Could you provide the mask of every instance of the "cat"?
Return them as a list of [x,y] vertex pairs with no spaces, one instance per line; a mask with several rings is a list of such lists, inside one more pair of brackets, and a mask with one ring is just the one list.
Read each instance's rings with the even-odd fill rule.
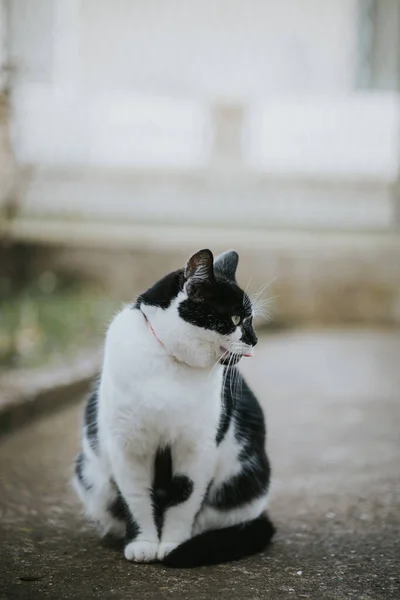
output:
[[124,557],[135,562],[161,561],[168,566],[191,567],[233,560],[262,551],[273,537],[275,530],[266,513],[267,496],[270,478],[270,467],[265,447],[266,437],[264,413],[236,365],[243,356],[251,356],[257,341],[252,322],[254,311],[251,300],[235,281],[239,255],[231,249],[214,259],[211,250],[203,249],[191,256],[185,267],[167,275],[138,297],[135,304],[125,307],[111,322],[106,337],[101,378],[85,406],[81,452],[76,461],[74,483],[89,518],[98,524],[104,534],[111,534],[125,539]]

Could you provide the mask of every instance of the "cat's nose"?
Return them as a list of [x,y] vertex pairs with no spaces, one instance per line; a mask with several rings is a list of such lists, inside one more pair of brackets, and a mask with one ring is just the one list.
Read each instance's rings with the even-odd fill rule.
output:
[[242,337],[241,339],[245,344],[250,345],[254,347],[258,342],[258,339],[254,332],[247,331]]

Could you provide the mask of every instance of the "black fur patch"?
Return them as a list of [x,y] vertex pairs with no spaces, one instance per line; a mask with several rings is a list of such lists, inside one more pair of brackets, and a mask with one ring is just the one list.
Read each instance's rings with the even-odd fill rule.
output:
[[192,494],[194,485],[192,480],[186,475],[177,474],[173,476],[170,486],[168,494],[168,507],[175,506],[180,504],[188,500]]
[[252,321],[252,319],[249,319],[248,321],[242,324],[242,335],[240,339],[243,342],[249,345],[255,346],[257,344],[258,340],[258,339],[253,328]]
[[228,335],[234,332],[235,326],[232,322],[232,316],[238,316],[243,318],[251,316],[251,310],[249,302],[246,302],[247,297],[243,291],[233,282],[217,275],[211,283],[207,282],[198,284],[195,298],[189,297],[179,305],[179,315],[186,321],[194,325],[207,329],[216,331],[222,335]]
[[109,506],[108,510],[115,519],[123,521],[127,521],[130,515],[129,509],[125,501],[122,496],[121,492],[118,490],[117,494],[115,498]]
[[221,443],[225,436],[228,430],[231,421],[233,409],[233,400],[231,392],[230,394],[231,371],[226,368],[224,370],[224,376],[225,386],[222,392],[222,407],[219,426],[217,431],[216,440],[217,446]]
[[129,542],[133,541],[139,534],[141,530],[138,524],[131,514],[130,512],[126,524],[126,541]]
[[245,461],[253,452],[260,455],[265,455],[265,447],[266,431],[264,415],[263,411],[257,399],[251,390],[241,373],[237,370],[237,380],[235,384],[235,390],[241,390],[236,395],[236,399],[234,407],[235,437],[242,447],[240,458]]
[[98,415],[98,383],[96,387],[92,392],[87,401],[84,412],[84,425],[86,428],[86,435],[90,446],[96,453],[98,446],[98,421],[97,423]]
[[252,458],[255,464],[253,462],[243,466],[241,472],[222,484],[207,500],[207,504],[222,511],[238,508],[250,502],[260,496],[266,493],[269,483],[269,470],[268,461],[263,459],[259,456],[253,454]]
[[169,307],[173,299],[176,298],[180,291],[182,291],[184,284],[184,273],[183,268],[167,275],[161,279],[145,292],[139,296],[135,305],[135,308],[140,308],[141,303],[152,305],[165,309]]
[[158,449],[155,457],[154,476],[152,491],[153,513],[159,537],[161,534],[165,511],[170,507],[175,506],[184,502],[189,499],[193,491],[193,481],[187,476],[180,474],[173,474],[172,456],[170,446]]
[[138,524],[132,515],[128,506],[119,489],[115,498],[111,504],[109,505],[108,510],[113,517],[118,520],[126,522],[126,541],[129,542],[133,541],[140,533],[140,528]]
[[220,510],[228,510],[240,507],[262,495],[268,490],[270,478],[270,466],[265,450],[265,440],[266,434],[264,416],[260,405],[241,374],[236,368],[230,368],[225,379],[224,398],[225,405],[232,405],[232,415],[235,437],[242,448],[238,458],[243,464],[241,472],[223,483],[207,497],[207,503]]
[[263,551],[270,542],[275,532],[275,528],[267,515],[263,514],[255,520],[239,525],[205,532],[188,540],[179,546],[166,556],[163,562],[166,566],[182,568],[186,568],[217,564],[228,561],[233,561]]
[[172,459],[170,447],[166,447],[157,449],[154,464],[154,476],[151,497],[152,495],[153,513],[155,523],[159,538],[161,535],[165,509],[167,505],[167,496],[169,487],[172,477]]
[[82,451],[77,457],[75,463],[75,472],[78,479],[81,484],[87,491],[91,489],[92,486],[86,481],[84,474],[84,468],[86,460],[86,456]]

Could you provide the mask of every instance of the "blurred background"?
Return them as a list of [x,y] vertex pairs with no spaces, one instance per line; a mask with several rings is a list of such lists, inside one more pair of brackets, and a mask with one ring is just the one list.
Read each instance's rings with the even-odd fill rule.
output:
[[0,363],[5,367],[34,366],[97,342],[114,310],[164,273],[183,265],[190,253],[206,245],[216,252],[233,247],[241,253],[240,279],[253,293],[269,283],[264,293],[273,326],[326,325],[374,325],[396,327],[400,320],[399,168],[400,164],[400,3],[396,0],[245,0],[146,0],[0,0]]
[[[0,0],[0,435],[0,493],[0,597],[9,599],[104,597],[206,598],[285,597],[400,599],[399,563],[400,491],[400,369],[400,0]],[[234,247],[240,254],[239,281],[251,294],[260,294],[266,318],[257,322],[259,342],[253,360],[243,359],[241,366],[267,412],[268,448],[273,467],[271,514],[279,529],[272,551],[235,568],[230,565],[209,575],[171,575],[161,568],[133,575],[116,554],[103,551],[89,524],[84,523],[69,484],[79,444],[82,401],[98,372],[105,328],[117,309],[168,272],[183,266],[190,254],[207,246],[215,253]],[[3,596],[1,579],[9,579]]]

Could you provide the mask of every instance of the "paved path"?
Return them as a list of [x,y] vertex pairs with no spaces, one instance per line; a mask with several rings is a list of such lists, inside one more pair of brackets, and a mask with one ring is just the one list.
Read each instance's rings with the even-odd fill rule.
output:
[[168,570],[158,565],[134,565],[125,561],[119,549],[103,546],[80,516],[74,496],[68,486],[72,460],[78,448],[80,406],[76,403],[0,440],[0,599],[69,599],[104,598],[172,600],[195,599],[242,600],[308,598],[315,600],[369,599],[400,599],[400,334],[356,331],[349,332],[317,332],[291,332],[269,336],[259,345],[257,356],[244,365],[251,382],[262,398],[269,417],[269,447],[274,469],[270,512],[280,531],[274,544],[265,554],[233,564],[187,571]]

